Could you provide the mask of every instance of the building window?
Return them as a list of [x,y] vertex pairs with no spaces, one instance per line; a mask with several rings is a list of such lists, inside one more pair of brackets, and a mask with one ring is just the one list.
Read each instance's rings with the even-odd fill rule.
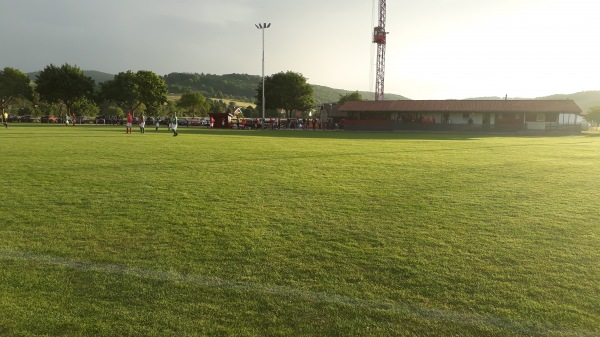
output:
[[538,113],[536,116],[536,122],[545,122],[545,114],[542,113]]

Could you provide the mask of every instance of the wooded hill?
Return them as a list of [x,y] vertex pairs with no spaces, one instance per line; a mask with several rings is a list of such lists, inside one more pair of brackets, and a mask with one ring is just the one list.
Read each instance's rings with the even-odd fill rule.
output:
[[[171,73],[163,76],[167,84],[169,94],[177,95],[187,92],[200,92],[206,97],[210,98],[225,99],[242,102],[255,102],[256,90],[261,81],[261,77],[257,75],[239,74],[226,74],[222,75],[190,73]],[[314,89],[315,105],[320,105],[324,103],[335,103],[344,95],[353,91],[338,89],[317,85],[313,85]],[[97,71],[83,70],[84,74],[92,78],[98,84],[113,79],[114,75]],[[375,93],[369,92],[359,91],[363,98],[369,100],[373,99]],[[395,100],[408,99],[402,96],[391,94],[386,94],[386,99]],[[40,71],[28,73],[31,80],[35,80]]]
[[544,97],[536,98],[537,99],[559,99],[557,100],[567,99],[575,101],[585,114],[592,107],[596,106],[600,106],[600,91],[585,91],[567,95],[563,94],[552,95]]
[[[600,91],[585,91],[571,94],[557,94],[553,95],[534,98],[534,99],[539,100],[573,100],[582,110],[584,114],[592,107],[596,106],[600,106]],[[487,97],[469,98],[469,100],[500,100],[505,98],[499,97],[494,96],[492,97]],[[529,99],[527,98],[508,98],[509,100],[524,99]]]
[[[261,77],[256,75],[238,74],[212,75],[212,74],[171,73],[164,76],[170,93],[183,93],[189,91],[200,92],[207,97],[220,98],[225,98],[250,102],[255,102],[256,90],[261,81]],[[317,85],[313,85],[314,89],[314,96],[316,105],[337,102],[344,95],[353,91],[331,88]],[[398,95],[386,94],[386,99],[399,100],[408,98]],[[375,93],[369,92],[359,92],[364,99],[372,99]]]
[[[163,76],[167,84],[169,93],[177,95],[187,92],[199,92],[208,98],[228,99],[241,102],[255,102],[256,90],[261,80],[261,76],[244,74],[226,74],[222,75],[190,73],[171,73]],[[600,106],[600,91],[586,91],[570,94],[560,94],[535,98],[533,99],[570,99],[576,102],[585,114],[592,106]],[[354,91],[332,88],[313,84],[314,89],[315,105],[320,105],[324,103],[335,103],[343,96]],[[85,70],[84,73],[99,83],[112,79],[115,75],[102,72]],[[399,100],[410,99],[400,95],[385,93],[385,100]],[[370,100],[374,98],[374,92],[359,91],[363,99]],[[33,81],[39,72],[27,73]],[[500,97],[481,97],[472,99],[504,99]]]
[[[92,78],[95,82],[97,84],[113,79],[115,75],[103,72],[91,70],[85,70],[83,71],[85,75]],[[27,73],[27,74],[32,81],[36,80],[41,71],[35,71],[37,72],[33,72]]]

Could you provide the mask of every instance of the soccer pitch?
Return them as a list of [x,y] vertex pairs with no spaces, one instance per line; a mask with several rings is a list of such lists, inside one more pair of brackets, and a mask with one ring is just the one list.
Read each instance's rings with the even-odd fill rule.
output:
[[173,137],[165,129],[125,135],[125,127],[101,126],[71,127],[16,124],[0,131],[0,336],[424,336],[504,336],[527,335],[562,336],[600,336],[600,229],[597,209],[600,193],[594,181],[600,176],[600,137],[593,134],[563,137],[541,137],[292,131],[246,131],[179,128],[180,137]]

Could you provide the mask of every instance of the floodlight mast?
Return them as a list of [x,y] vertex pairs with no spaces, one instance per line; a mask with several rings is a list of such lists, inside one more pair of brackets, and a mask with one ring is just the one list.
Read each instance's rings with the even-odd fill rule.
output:
[[264,54],[265,56],[264,49],[264,40],[265,42],[264,33],[265,29],[269,28],[271,25],[271,23],[258,23],[260,24],[255,24],[256,28],[262,30],[262,119],[265,119],[265,92],[264,71],[264,67],[265,61]]
[[386,35],[389,34],[385,31],[386,15],[386,0],[379,0],[379,17],[378,26],[374,28],[373,39],[373,43],[377,43],[377,59],[376,76],[375,101],[384,100],[384,88],[385,66]]

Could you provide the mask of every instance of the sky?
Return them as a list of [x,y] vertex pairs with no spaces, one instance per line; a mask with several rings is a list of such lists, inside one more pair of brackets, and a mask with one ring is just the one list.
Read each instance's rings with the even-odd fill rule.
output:
[[[161,75],[176,72],[222,74],[236,73],[262,75],[262,31],[254,26],[258,23],[271,23],[270,28],[264,30],[265,76],[284,71],[300,72],[312,84],[354,91],[374,91],[375,79],[376,46],[372,42],[373,27],[377,25],[377,0],[46,0],[0,0],[0,68],[11,67],[26,72],[38,71],[50,64],[59,65],[67,63],[85,70],[95,70],[114,74],[125,71],[149,70]],[[385,92],[402,95],[411,99],[459,99],[490,96],[530,98],[600,89],[600,0],[429,0],[409,1],[387,0],[386,32]]]

